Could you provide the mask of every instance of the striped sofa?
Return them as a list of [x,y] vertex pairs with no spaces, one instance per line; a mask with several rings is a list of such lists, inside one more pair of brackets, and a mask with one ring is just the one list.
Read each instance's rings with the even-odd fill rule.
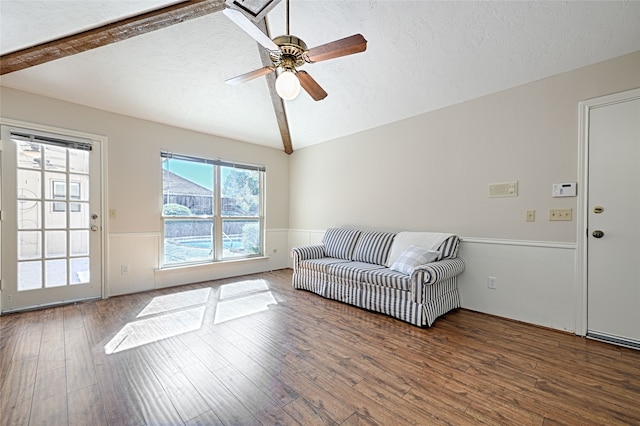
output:
[[[460,239],[452,234],[417,232],[402,232],[398,233],[361,231],[347,228],[331,228],[326,231],[321,244],[310,246],[293,248],[293,288],[311,291],[325,297],[391,316],[420,327],[431,326],[436,318],[460,306],[456,277],[464,270],[465,264],[457,255]],[[392,269],[394,259],[398,260],[402,252],[418,245],[433,249],[434,260],[414,267],[404,273]]]

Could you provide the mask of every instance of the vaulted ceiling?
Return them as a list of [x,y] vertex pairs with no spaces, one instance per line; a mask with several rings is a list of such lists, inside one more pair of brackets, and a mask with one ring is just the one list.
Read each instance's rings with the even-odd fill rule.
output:
[[[45,1],[23,0],[0,1],[0,51],[3,56],[1,85],[118,113],[247,142],[291,151],[399,120],[614,57],[640,50],[640,1],[507,1],[460,2],[456,1],[322,1],[290,0],[290,30],[312,47],[361,32],[369,42],[365,52],[303,67],[330,95],[318,103],[302,92],[294,101],[280,101],[272,95],[273,78],[261,77],[236,87],[224,84],[225,79],[262,67],[266,51],[218,10],[224,7],[221,0],[182,2],[155,0],[125,1],[81,0]],[[73,42],[75,34],[110,25],[115,28],[111,41],[97,40],[100,47],[76,52],[73,43],[61,46],[73,54],[7,73],[7,58],[33,46],[71,36],[65,40]],[[285,1],[280,1],[266,16],[266,28],[271,38],[285,33]],[[153,11],[170,6],[185,12],[185,3],[198,4],[188,17],[176,12],[153,22]],[[146,32],[122,25],[145,13],[150,16]]]

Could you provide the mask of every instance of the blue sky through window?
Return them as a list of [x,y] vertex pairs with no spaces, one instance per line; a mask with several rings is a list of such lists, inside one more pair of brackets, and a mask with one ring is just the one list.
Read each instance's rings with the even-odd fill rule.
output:
[[210,190],[213,190],[213,166],[208,164],[194,162],[176,159],[166,159],[163,163],[163,168],[175,174]]

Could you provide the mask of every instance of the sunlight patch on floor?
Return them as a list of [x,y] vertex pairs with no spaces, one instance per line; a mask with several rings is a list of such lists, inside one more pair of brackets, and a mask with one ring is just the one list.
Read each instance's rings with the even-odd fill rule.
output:
[[124,326],[105,347],[105,354],[112,354],[182,334],[200,329],[203,322],[206,306],[199,307],[180,311],[129,323]]
[[278,305],[265,280],[247,280],[241,282],[223,285],[220,289],[220,299],[217,304],[214,319],[214,324],[218,324],[227,321],[247,316],[264,311],[268,310],[270,305]]
[[187,308],[193,306],[207,303],[211,292],[211,288],[202,288],[178,293],[155,297],[137,316],[139,318],[146,316]]
[[211,292],[211,288],[204,288],[155,297],[136,317],[149,317],[128,323],[105,345],[105,354],[112,354],[182,334],[200,329],[203,324],[206,308]]

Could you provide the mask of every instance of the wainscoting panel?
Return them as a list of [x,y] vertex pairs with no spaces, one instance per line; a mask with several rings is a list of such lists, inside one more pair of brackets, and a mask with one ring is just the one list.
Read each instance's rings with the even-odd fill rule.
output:
[[[466,262],[466,271],[459,277],[458,286],[464,308],[565,331],[575,332],[576,306],[576,244],[463,238],[459,254]],[[495,289],[488,288],[488,277],[495,277]]]
[[159,260],[160,234],[154,233],[118,233],[116,234],[109,234],[108,245],[106,288],[107,296],[119,295],[155,289],[154,270],[158,268]]

